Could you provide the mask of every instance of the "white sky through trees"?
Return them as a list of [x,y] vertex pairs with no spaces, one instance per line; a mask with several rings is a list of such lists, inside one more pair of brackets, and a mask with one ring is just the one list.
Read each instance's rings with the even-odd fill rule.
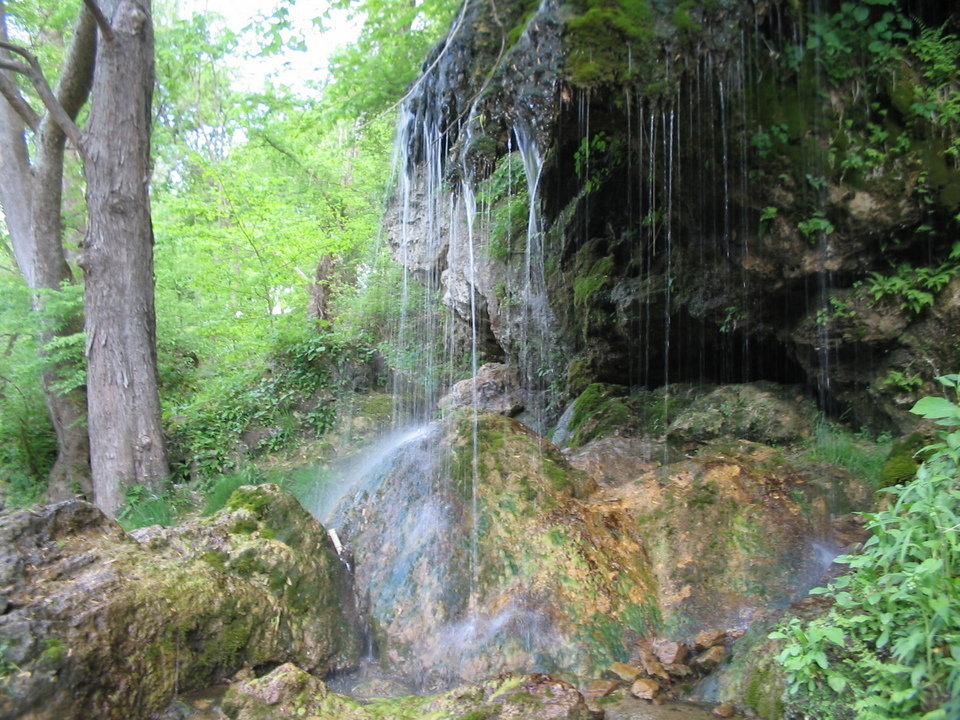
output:
[[[320,83],[326,78],[328,60],[334,51],[356,39],[359,32],[359,24],[349,22],[343,11],[333,11],[328,18],[329,3],[311,0],[180,0],[178,4],[180,16],[187,16],[194,12],[205,12],[222,16],[228,28],[239,35],[241,39],[238,52],[228,60],[237,70],[236,90],[260,92],[268,79],[272,84],[287,86],[299,94],[311,94],[310,86]],[[268,23],[270,17],[281,7],[288,8],[291,31],[283,33],[284,39],[302,41],[305,50],[284,49],[274,55],[258,56],[256,25]],[[323,27],[314,22],[315,18],[323,17]]]

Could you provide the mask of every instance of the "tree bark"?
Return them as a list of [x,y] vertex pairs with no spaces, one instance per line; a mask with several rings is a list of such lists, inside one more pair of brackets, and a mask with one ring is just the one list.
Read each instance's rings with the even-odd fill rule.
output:
[[[44,300],[41,290],[56,291],[73,278],[63,250],[61,210],[65,136],[61,128],[49,115],[32,117],[34,134],[34,158],[31,164],[25,134],[27,121],[8,98],[0,102],[0,197],[17,263],[28,287],[34,291],[33,304],[39,318]],[[57,437],[58,455],[49,477],[47,498],[53,502],[79,493],[91,497],[88,436],[84,422],[86,398],[82,388],[63,394],[54,387],[62,367],[54,366],[44,372],[41,378],[46,404]],[[86,101],[90,87],[95,40],[93,20],[87,13],[82,13],[78,20],[60,79],[54,94],[66,114],[72,119]],[[54,338],[79,332],[83,325],[79,315],[59,328],[41,327],[38,345],[41,349]],[[0,0],[0,41],[7,41],[4,6]],[[14,79],[5,71],[0,71],[11,87]],[[22,112],[28,105],[20,99]]]
[[99,4],[112,30],[113,39],[99,38],[89,121],[83,138],[88,224],[81,264],[85,277],[85,309],[88,368],[88,416],[95,503],[111,516],[123,501],[125,489],[136,482],[158,492],[169,474],[162,431],[156,367],[153,250],[153,239],[149,200],[151,99],[153,83],[153,34],[149,0],[107,0]]

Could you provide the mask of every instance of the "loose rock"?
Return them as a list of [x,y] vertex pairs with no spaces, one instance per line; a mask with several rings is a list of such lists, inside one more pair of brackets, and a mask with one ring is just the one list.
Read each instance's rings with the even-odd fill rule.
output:
[[633,696],[640,699],[653,700],[659,694],[661,687],[656,681],[649,678],[639,678],[631,685],[630,692]]
[[691,665],[695,668],[705,673],[710,672],[716,668],[726,657],[726,648],[723,646],[714,646],[707,649],[691,661]]
[[608,695],[620,686],[620,682],[613,680],[609,680],[599,679],[589,682],[582,693],[585,699],[589,701],[600,697],[604,697]]
[[695,650],[700,651],[722,644],[726,636],[726,632],[721,629],[715,628],[704,630],[697,634],[693,642],[693,646]]
[[645,672],[640,668],[620,662],[614,662],[604,673],[604,677],[614,680],[620,681],[626,683],[630,683],[643,676]]
[[661,679],[669,683],[671,679],[669,674],[664,668],[653,652],[641,646],[639,649],[639,659],[644,670],[649,676]]
[[662,664],[667,665],[683,663],[687,656],[689,651],[685,643],[676,641],[666,640],[659,640],[653,643],[653,652]]
[[732,705],[726,704],[721,704],[712,709],[712,714],[718,717],[725,718],[729,718],[733,716],[735,711]]

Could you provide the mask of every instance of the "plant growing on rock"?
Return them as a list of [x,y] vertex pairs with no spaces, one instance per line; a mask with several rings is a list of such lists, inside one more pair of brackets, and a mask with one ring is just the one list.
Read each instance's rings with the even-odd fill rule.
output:
[[[911,411],[945,428],[940,441],[926,449],[930,453],[919,467],[914,481],[881,490],[891,495],[891,507],[868,516],[872,535],[861,554],[843,556],[837,560],[852,570],[826,587],[811,591],[829,597],[835,605],[826,615],[810,621],[793,618],[769,637],[787,641],[778,658],[787,673],[787,704],[798,712],[829,718],[850,717],[851,707],[857,720],[889,720],[897,719],[947,720],[960,714],[960,589],[956,576],[960,554],[960,406],[942,397],[923,397]],[[960,387],[960,374],[938,378],[955,395]]]

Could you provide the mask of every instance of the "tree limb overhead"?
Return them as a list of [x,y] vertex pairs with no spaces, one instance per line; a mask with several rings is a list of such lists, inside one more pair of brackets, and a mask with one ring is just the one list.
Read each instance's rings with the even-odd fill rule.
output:
[[51,116],[75,146],[82,151],[82,133],[67,112],[59,102],[50,87],[35,56],[22,47],[8,42],[0,41],[0,48],[21,56],[27,61],[27,65],[10,61],[0,61],[0,68],[23,74],[30,80]]
[[112,41],[114,36],[112,28],[109,22],[95,1],[96,0],[84,0],[84,4],[89,10],[95,19],[104,37],[108,41]]

